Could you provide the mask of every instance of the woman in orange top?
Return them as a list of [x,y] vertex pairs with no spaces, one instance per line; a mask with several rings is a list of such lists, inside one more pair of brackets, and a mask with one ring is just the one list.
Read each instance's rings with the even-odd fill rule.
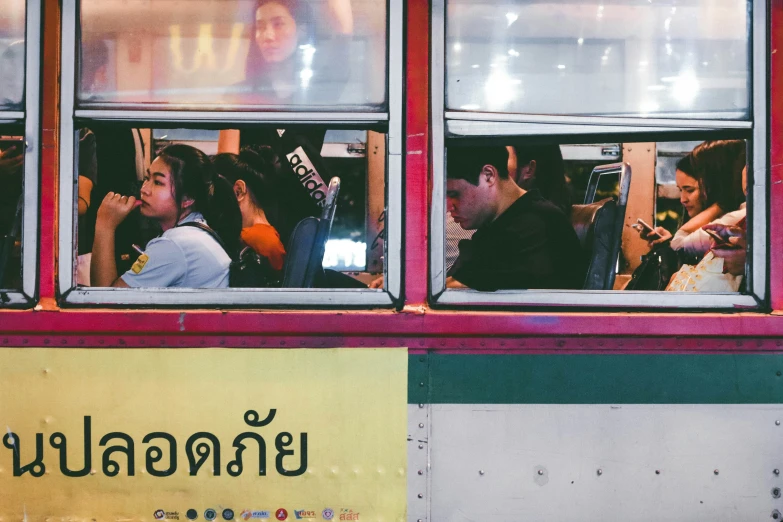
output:
[[[239,205],[242,217],[241,240],[258,254],[268,260],[271,268],[279,274],[283,269],[286,252],[279,234],[267,217],[267,210],[276,207],[270,196],[271,192],[263,171],[252,167],[237,154],[223,153],[213,157],[213,164],[217,173],[231,183]],[[253,164],[257,167],[274,168],[274,164],[256,153],[254,153]]]

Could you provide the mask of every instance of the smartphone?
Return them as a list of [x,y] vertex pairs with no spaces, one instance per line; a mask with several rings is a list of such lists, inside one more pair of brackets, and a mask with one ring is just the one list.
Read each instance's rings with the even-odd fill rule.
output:
[[6,136],[0,135],[0,151],[6,152],[10,149],[13,149],[13,152],[7,157],[14,157],[20,155],[24,152],[24,141],[23,137],[19,136]]
[[719,234],[712,230],[706,229],[708,230],[704,230],[716,243],[715,247],[718,248],[730,249],[734,249],[738,248],[738,246],[729,242],[727,239],[719,235]]
[[653,227],[640,218],[637,219],[637,224],[632,226],[637,229],[645,232],[648,236],[648,237],[653,236],[660,238],[661,237],[658,233],[654,231]]

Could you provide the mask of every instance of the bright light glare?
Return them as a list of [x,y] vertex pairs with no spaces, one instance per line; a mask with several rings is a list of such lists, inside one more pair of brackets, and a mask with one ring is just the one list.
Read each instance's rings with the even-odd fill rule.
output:
[[462,48],[461,44],[459,42],[454,44],[453,49],[456,52],[460,52]]
[[508,52],[509,55],[513,57],[519,57],[520,55],[521,54],[517,51],[513,49],[509,49]]
[[303,88],[307,88],[311,79],[313,75],[313,71],[309,68],[301,69],[300,75],[301,85]]
[[503,67],[498,67],[493,70],[485,84],[484,91],[486,103],[490,110],[497,110],[505,108],[516,96],[518,89],[513,86],[512,80]]
[[356,242],[345,239],[327,240],[322,266],[326,268],[361,270],[366,267],[366,243],[362,242]]
[[470,68],[477,69],[481,66],[478,64],[474,64],[470,66],[472,67]]
[[700,83],[692,70],[686,70],[677,77],[674,82],[671,91],[672,97],[676,99],[682,107],[690,107],[698,95],[700,88]]
[[471,111],[479,110],[480,109],[480,105],[476,104],[467,104],[460,106],[461,111],[462,110]]
[[578,45],[583,45],[584,41],[584,40],[585,39],[580,37],[577,41]]
[[567,67],[563,64],[558,64],[557,67],[558,69],[563,70]]
[[507,27],[510,27],[514,22],[518,20],[518,14],[510,12],[506,12]]
[[657,112],[660,108],[659,104],[652,100],[647,100],[642,102],[640,106],[640,112],[644,114],[655,112]]

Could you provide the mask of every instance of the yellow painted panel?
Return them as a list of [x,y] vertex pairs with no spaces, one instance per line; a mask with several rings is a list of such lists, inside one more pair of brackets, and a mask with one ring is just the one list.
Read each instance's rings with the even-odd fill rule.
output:
[[[309,349],[287,350],[196,349],[0,349],[0,426],[6,432],[0,452],[0,522],[103,522],[154,521],[157,517],[184,521],[195,514],[199,522],[213,509],[218,522],[233,513],[234,520],[280,520],[284,509],[288,519],[404,521],[406,508],[407,353],[405,349]],[[105,434],[127,434],[134,444],[134,471],[131,476],[127,456],[121,452],[108,453],[110,448],[129,444],[117,437],[99,445]],[[176,443],[176,470],[170,476],[158,476],[171,468],[170,442],[162,437],[143,442],[152,433],[169,434]],[[243,432],[262,436],[266,444],[265,474],[260,476],[259,445],[253,437],[235,441]],[[90,427],[90,466],[85,466],[85,427]],[[241,456],[242,470],[233,464],[240,444],[247,446]],[[36,462],[37,438],[43,453],[38,467],[23,468]],[[214,460],[215,449],[207,434],[219,442],[219,467]],[[210,449],[199,470],[191,469],[189,456],[195,464]],[[275,409],[271,421],[262,427],[248,424],[267,419]],[[303,452],[306,433],[307,463],[302,469]],[[67,476],[62,467],[83,476]],[[67,442],[67,451],[61,454],[62,438]],[[207,438],[190,440],[198,432]],[[106,458],[119,463],[118,470]],[[280,449],[294,452],[281,456]]]

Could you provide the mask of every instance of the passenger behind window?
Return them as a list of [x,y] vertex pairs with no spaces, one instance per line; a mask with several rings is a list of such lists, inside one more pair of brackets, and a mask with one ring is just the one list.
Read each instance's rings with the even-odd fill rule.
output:
[[[278,232],[270,223],[265,210],[275,206],[274,195],[271,191],[266,173],[276,168],[263,157],[255,154],[255,166],[266,166],[265,170],[257,170],[234,154],[224,153],[215,156],[212,161],[217,174],[224,177],[231,184],[238,203],[242,218],[241,241],[267,260],[272,272],[267,279],[281,281],[286,252]],[[246,151],[245,155],[254,153]]]
[[707,141],[699,145],[687,156],[678,162],[676,174],[677,185],[681,192],[680,200],[685,211],[683,218],[684,223],[673,236],[663,227],[656,227],[653,232],[659,236],[648,236],[642,232],[643,238],[650,239],[651,246],[671,240],[671,248],[690,257],[687,261],[693,262],[701,259],[710,248],[710,238],[701,228],[711,222],[729,225],[734,225],[745,216],[744,202],[746,187],[746,181],[744,168],[746,163],[746,146],[744,140],[722,140],[720,141]]
[[539,145],[521,144],[515,144],[510,150],[515,158],[516,168],[515,180],[520,187],[526,190],[538,189],[543,198],[553,203],[570,217],[572,203],[571,188],[566,178],[564,163],[560,146],[556,144]]
[[454,220],[464,229],[476,229],[472,239],[460,241],[458,259],[448,274],[446,286],[452,288],[466,287],[489,291],[501,289],[579,289],[583,286],[587,269],[587,261],[569,219],[557,206],[541,197],[538,190],[523,190],[508,175],[509,152],[502,146],[490,147],[451,147],[447,149],[447,208]]
[[[230,255],[238,250],[241,216],[231,185],[224,179],[216,175],[209,159],[202,151],[186,145],[171,145],[163,150],[152,164],[142,186],[140,200],[111,192],[104,199],[98,211],[95,232],[91,275],[94,286],[141,287],[226,288],[229,282]],[[163,231],[161,236],[150,241],[129,270],[119,277],[114,256],[115,230],[138,206],[141,214],[158,222]],[[225,249],[206,231],[191,225],[195,223],[209,224],[224,242]]]
[[344,87],[350,76],[350,45],[353,32],[353,17],[350,0],[328,0],[328,20],[332,35],[330,39],[319,40],[313,8],[306,0],[259,0],[256,5],[254,41],[250,45],[246,65],[246,78],[242,84],[243,92],[249,92],[250,97],[243,102],[274,104],[336,104]]

